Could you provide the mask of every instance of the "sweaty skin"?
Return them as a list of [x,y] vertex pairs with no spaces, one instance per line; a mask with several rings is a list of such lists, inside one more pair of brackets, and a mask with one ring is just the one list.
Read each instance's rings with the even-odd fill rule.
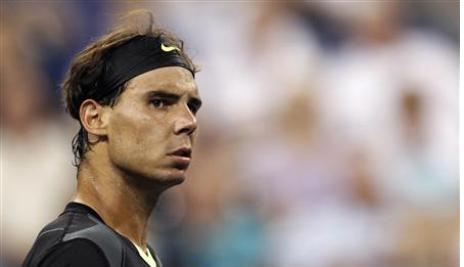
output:
[[89,112],[81,111],[81,119],[89,122],[87,132],[91,133],[94,126],[99,128],[98,134],[89,134],[89,140],[97,140],[86,154],[79,171],[77,192],[73,201],[85,204],[91,207],[102,217],[106,224],[141,247],[146,249],[146,231],[148,219],[160,194],[169,187],[183,182],[190,160],[190,155],[170,155],[181,148],[187,151],[193,147],[197,131],[196,113],[201,104],[197,87],[191,72],[181,67],[163,67],[142,74],[132,79],[113,107],[106,106],[98,108],[98,115],[89,119]]

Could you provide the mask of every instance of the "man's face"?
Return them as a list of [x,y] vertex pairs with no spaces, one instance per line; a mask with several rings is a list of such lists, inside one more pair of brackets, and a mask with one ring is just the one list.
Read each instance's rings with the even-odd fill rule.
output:
[[197,87],[192,75],[189,71],[181,67],[164,67],[147,72],[132,79],[111,111],[108,126],[108,152],[110,161],[119,169],[129,176],[152,180],[163,186],[168,186],[180,183],[185,179],[185,173],[189,165],[191,157],[191,152],[197,132],[197,125],[196,114],[201,104]]

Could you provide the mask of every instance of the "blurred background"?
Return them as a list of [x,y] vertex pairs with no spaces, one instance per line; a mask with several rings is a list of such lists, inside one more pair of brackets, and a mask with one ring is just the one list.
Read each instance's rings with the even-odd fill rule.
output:
[[166,27],[184,39],[187,49],[202,70],[196,78],[205,104],[199,114],[200,133],[191,170],[185,183],[164,194],[153,215],[149,238],[166,267],[308,267],[450,267],[459,265],[458,89],[459,69],[459,1],[327,2],[323,1],[255,3],[247,2],[192,3],[96,1],[2,1],[0,78],[1,82],[2,240],[1,267],[19,267],[41,228],[59,214],[71,197],[75,184],[75,169],[72,165],[71,141],[79,126],[66,115],[60,101],[59,86],[74,54],[115,24],[119,15],[136,8],[146,8],[154,12],[158,25]]

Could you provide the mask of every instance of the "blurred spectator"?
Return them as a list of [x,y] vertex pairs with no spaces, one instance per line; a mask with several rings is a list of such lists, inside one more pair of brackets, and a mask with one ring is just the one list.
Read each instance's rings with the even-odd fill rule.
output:
[[[458,179],[457,166],[457,96],[458,66],[457,55],[452,45],[432,33],[404,30],[398,24],[398,4],[390,3],[368,3],[348,5],[357,16],[351,21],[354,29],[352,39],[338,53],[331,57],[326,66],[325,84],[321,101],[325,121],[329,127],[354,145],[363,143],[374,150],[374,155],[382,189],[398,191],[402,184],[414,181],[414,176],[393,179],[396,175],[392,173],[410,167],[414,168],[421,167],[400,157],[414,154],[425,158],[428,170],[418,176],[417,186],[407,186],[403,188],[422,188],[426,183],[427,176],[431,176],[439,183],[443,184],[443,195],[456,196],[457,191],[452,190]],[[402,96],[407,88],[414,88],[414,97],[417,104],[403,104]],[[417,127],[413,143],[410,136],[403,134],[405,128]],[[406,193],[426,205],[430,203],[411,195],[409,189]],[[433,70],[425,69],[433,62]],[[421,152],[417,153],[410,150],[420,148]],[[362,8],[356,9],[359,4]]]
[[1,107],[2,121],[2,180],[3,184],[2,199],[3,212],[2,217],[2,243],[6,244],[3,255],[11,266],[19,266],[39,231],[45,223],[57,216],[70,196],[74,181],[74,170],[71,164],[72,156],[70,152],[70,132],[63,125],[67,124],[57,119],[50,104],[50,100],[45,91],[48,83],[33,61],[18,48],[18,44],[23,40],[15,38],[16,30],[12,25],[2,24],[2,51],[4,56],[0,62],[0,71],[2,79],[2,95],[3,99]]

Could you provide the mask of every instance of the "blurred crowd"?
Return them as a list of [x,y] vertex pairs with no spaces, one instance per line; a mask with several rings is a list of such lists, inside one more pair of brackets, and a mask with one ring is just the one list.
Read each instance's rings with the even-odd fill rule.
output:
[[71,198],[76,181],[76,171],[72,164],[71,140],[79,126],[64,113],[59,94],[59,85],[74,54],[113,25],[120,14],[135,8],[146,8],[154,12],[158,25],[166,27],[184,39],[187,49],[201,69],[197,79],[204,104],[199,114],[200,132],[188,177],[184,184],[166,192],[155,210],[150,231],[151,242],[166,267],[280,267],[453,267],[459,264],[458,86],[459,74],[459,2],[322,2],[176,2],[69,2],[2,2],[0,79],[2,124],[1,161],[2,190],[1,195],[2,251],[0,267],[19,267],[41,227],[57,216]]

